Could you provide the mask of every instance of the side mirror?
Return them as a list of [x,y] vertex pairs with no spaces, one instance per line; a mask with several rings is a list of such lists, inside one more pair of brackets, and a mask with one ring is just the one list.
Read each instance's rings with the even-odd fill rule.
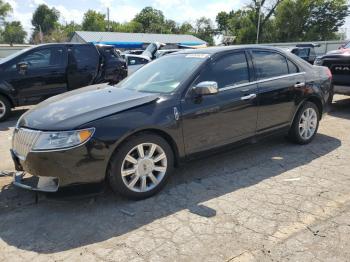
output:
[[129,60],[129,64],[132,65],[136,64],[136,60]]
[[200,96],[213,95],[218,93],[219,91],[217,82],[211,81],[204,81],[206,82],[202,82],[198,83],[194,88],[193,86],[193,90],[195,94]]
[[20,72],[18,73],[25,74],[27,72],[28,68],[28,63],[26,62],[21,62],[17,64],[17,70]]

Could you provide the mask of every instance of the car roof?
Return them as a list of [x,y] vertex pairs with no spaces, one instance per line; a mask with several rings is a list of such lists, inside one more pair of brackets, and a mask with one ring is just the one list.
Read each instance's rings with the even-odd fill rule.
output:
[[267,50],[280,51],[285,52],[285,50],[281,49],[281,48],[269,46],[259,45],[237,45],[233,46],[215,47],[202,48],[200,49],[180,49],[178,53],[177,51],[176,54],[207,54],[212,55],[224,52],[238,50],[243,49],[247,49],[251,48],[256,49]]
[[51,46],[60,46],[64,45],[71,46],[88,45],[94,45],[90,43],[79,43],[63,42],[61,43],[48,43],[40,44],[32,46],[34,48],[40,47]]

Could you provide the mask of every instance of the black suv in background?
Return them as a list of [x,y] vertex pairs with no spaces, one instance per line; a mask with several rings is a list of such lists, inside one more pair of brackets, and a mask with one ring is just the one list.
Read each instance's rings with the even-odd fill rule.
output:
[[347,44],[340,49],[335,51],[332,51],[323,56],[316,58],[314,65],[325,66],[329,68],[333,74],[334,92],[338,94],[350,95],[350,43]]
[[101,45],[64,43],[60,44],[48,44],[40,45],[23,50],[0,60],[0,121],[6,120],[12,108],[19,106],[36,104],[52,96],[92,84],[103,83],[116,83],[127,76],[127,66],[125,60],[118,55],[113,46]]

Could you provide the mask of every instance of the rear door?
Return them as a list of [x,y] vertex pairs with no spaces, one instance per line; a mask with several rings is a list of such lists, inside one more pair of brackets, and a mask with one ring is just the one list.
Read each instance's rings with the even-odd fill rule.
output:
[[[54,95],[67,91],[66,69],[67,67],[67,53],[64,46],[52,46],[47,47],[43,47],[34,49],[24,54],[10,64],[6,69],[9,76],[9,82],[13,87],[16,90],[20,104],[34,104]],[[20,72],[17,68],[18,63],[27,63],[27,70]]]
[[289,126],[297,106],[298,98],[303,95],[303,89],[305,86],[305,74],[290,60],[281,53],[269,50],[253,50],[252,55],[258,86],[258,98],[259,104],[257,128],[258,133]]
[[69,55],[68,80],[68,85],[70,90],[71,90],[86,86],[91,85],[97,76],[100,65],[100,56],[95,46],[91,45],[72,45],[69,49]]

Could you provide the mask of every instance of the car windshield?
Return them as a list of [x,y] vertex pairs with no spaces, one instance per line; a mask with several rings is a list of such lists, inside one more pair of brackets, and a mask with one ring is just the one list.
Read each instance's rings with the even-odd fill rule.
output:
[[175,90],[182,82],[208,58],[208,54],[182,54],[180,55],[176,55],[166,56],[158,59],[141,68],[132,75],[117,85],[117,87],[135,90],[143,92],[162,93],[170,93],[175,91]]

